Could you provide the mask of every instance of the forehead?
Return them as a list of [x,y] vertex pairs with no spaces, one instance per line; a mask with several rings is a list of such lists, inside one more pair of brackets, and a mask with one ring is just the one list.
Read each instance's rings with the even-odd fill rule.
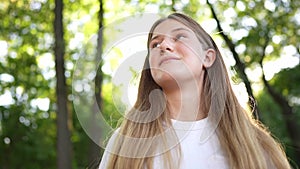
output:
[[172,31],[173,30],[177,29],[182,28],[185,30],[192,32],[193,32],[190,28],[179,22],[173,19],[168,19],[166,20],[161,23],[157,25],[153,32],[153,34],[165,34]]

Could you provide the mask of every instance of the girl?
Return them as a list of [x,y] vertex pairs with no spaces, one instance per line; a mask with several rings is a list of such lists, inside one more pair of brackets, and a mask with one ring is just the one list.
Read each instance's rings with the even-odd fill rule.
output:
[[290,167],[286,156],[280,145],[276,142],[265,128],[251,117],[250,113],[246,112],[239,103],[231,87],[229,78],[220,52],[212,38],[202,28],[198,23],[186,15],[175,13],[156,21],[149,32],[147,45],[148,51],[140,81],[137,100],[133,109],[127,113],[121,125],[111,138],[101,162],[100,168],[119,169],[152,169],[156,168],[205,169],[209,168],[216,169],[289,169]]

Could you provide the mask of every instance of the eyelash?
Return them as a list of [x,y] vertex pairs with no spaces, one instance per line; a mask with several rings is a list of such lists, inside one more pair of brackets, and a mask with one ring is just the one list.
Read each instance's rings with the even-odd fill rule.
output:
[[[182,34],[178,34],[173,38],[172,38],[175,42],[181,39],[182,38],[186,38],[186,36]],[[160,41],[158,42],[156,42],[151,45],[151,48],[155,48],[162,42]]]

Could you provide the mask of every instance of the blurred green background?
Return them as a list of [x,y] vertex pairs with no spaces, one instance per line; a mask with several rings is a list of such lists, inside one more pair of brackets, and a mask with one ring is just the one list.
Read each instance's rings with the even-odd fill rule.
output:
[[[115,33],[122,30],[113,30],[99,29],[104,26],[122,18],[149,12],[165,15],[175,11],[186,13],[198,21],[215,40],[220,47],[232,78],[234,88],[243,105],[248,101],[249,96],[254,97],[257,102],[259,120],[266,125],[273,134],[283,145],[293,167],[300,166],[300,67],[299,63],[300,55],[300,1],[296,0],[213,0],[209,1],[201,0],[165,0],[161,1],[155,0],[144,1],[140,0],[63,0],[0,0],[0,169],[41,169],[96,168],[100,160],[103,150],[94,143],[84,131],[76,115],[73,102],[75,98],[72,88],[74,71],[83,51],[87,52],[91,49],[99,49],[91,53],[95,56],[95,66],[102,67],[95,71],[91,81],[94,81],[96,98],[91,100],[87,99],[85,103],[94,102],[95,110],[83,105],[78,111],[87,112],[85,121],[91,120],[91,125],[99,126],[95,113],[99,108],[108,122],[114,127],[121,115],[115,105],[120,99],[113,100],[111,92],[122,93],[111,83],[112,73],[124,57],[121,49],[114,49],[113,56],[104,56],[102,50]],[[78,93],[92,90],[90,85],[73,88]],[[92,35],[98,36],[97,44],[87,46]],[[130,70],[134,77],[138,76],[134,70]],[[121,106],[121,111],[127,109]]]

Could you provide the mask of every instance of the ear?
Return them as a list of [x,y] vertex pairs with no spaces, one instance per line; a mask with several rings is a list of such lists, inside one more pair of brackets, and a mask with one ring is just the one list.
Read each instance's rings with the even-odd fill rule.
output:
[[208,68],[212,66],[216,58],[216,52],[215,50],[210,48],[211,49],[206,50],[205,53],[205,57],[203,61],[203,66],[206,68]]

